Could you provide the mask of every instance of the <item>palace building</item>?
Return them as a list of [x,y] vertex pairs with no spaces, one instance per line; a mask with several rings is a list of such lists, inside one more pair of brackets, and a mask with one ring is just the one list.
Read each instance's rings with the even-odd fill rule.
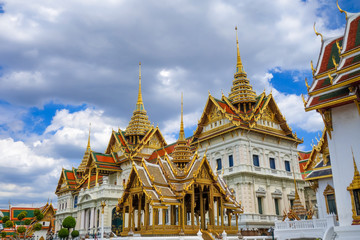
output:
[[213,170],[221,175],[230,188],[234,190],[237,200],[241,202],[245,212],[239,216],[239,227],[244,229],[243,234],[268,234],[268,229],[274,225],[274,221],[282,218],[283,212],[289,210],[292,206],[296,197],[293,178],[295,173],[295,178],[298,184],[300,198],[304,200],[304,181],[299,170],[297,146],[302,142],[288,125],[285,118],[281,113],[271,93],[267,95],[264,90],[259,96],[254,91],[245,71],[240,55],[238,40],[236,35],[237,53],[237,61],[232,88],[227,98],[223,93],[221,99],[216,98],[209,94],[205,107],[191,143],[193,147],[199,146],[198,152],[200,155],[205,153]]
[[79,229],[82,236],[88,235],[91,236],[100,231],[102,201],[106,201],[106,206],[104,209],[104,230],[106,234],[114,233],[119,235],[122,230],[122,217],[116,211],[116,207],[118,200],[124,192],[125,183],[127,182],[134,163],[141,163],[143,158],[148,159],[154,151],[167,145],[158,127],[151,126],[143,103],[141,89],[141,64],[139,64],[139,91],[136,106],[128,126],[125,131],[118,129],[118,131],[112,131],[107,149],[104,153],[95,152],[91,150],[90,141],[90,132],[89,135],[88,144],[82,161],[78,168],[69,170],[63,169],[55,192],[58,197],[58,210],[56,216],[56,230],[58,231],[64,218],[68,216],[73,216],[77,221],[76,229]]
[[[218,235],[224,231],[228,234],[235,234],[239,231],[237,221],[232,221],[233,217],[238,219],[243,210],[241,206],[236,200],[233,192],[221,178],[212,169],[205,154],[199,155],[195,149],[190,148],[189,140],[185,138],[182,115],[179,138],[176,144],[168,146],[165,141],[158,127],[151,126],[143,103],[141,91],[141,69],[139,66],[139,92],[136,107],[128,126],[125,131],[120,130],[112,132],[107,149],[104,153],[98,153],[91,150],[89,133],[88,145],[81,163],[77,169],[67,170],[63,169],[58,184],[56,191],[59,207],[56,217],[56,230],[60,230],[62,220],[68,216],[74,216],[77,221],[76,229],[80,230],[80,235],[92,237],[100,230],[100,212],[104,202],[106,202],[104,209],[104,230],[109,237],[113,234],[125,236],[136,234],[147,235],[161,235],[178,234],[196,235],[200,229],[205,234],[211,234]],[[167,155],[165,149],[171,149],[171,156]],[[158,152],[164,152],[161,158]]]

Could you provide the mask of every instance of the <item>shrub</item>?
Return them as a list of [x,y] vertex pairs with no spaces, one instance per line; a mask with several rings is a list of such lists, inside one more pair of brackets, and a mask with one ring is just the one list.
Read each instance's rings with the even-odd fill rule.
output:
[[1,237],[4,238],[6,237],[6,232],[1,232]]
[[36,223],[35,225],[34,223],[33,229],[36,231],[38,231],[42,229],[42,224],[40,223]]
[[76,226],[76,221],[73,217],[69,216],[67,217],[63,220],[62,225],[63,227],[68,229],[73,228]]
[[5,223],[9,220],[10,220],[9,216],[5,216],[2,218],[2,222]]
[[6,220],[5,226],[8,228],[10,228],[14,226],[14,225],[12,221],[8,220],[7,222]]
[[37,215],[36,216],[37,221],[41,221],[43,218],[45,216],[41,213]]
[[61,238],[67,238],[69,235],[69,230],[65,228],[64,228],[60,229],[60,231],[58,232],[58,236]]
[[17,215],[17,219],[20,221],[26,217],[26,215],[22,212]]
[[37,216],[41,213],[39,209],[35,209],[34,212],[34,216]]
[[79,236],[79,231],[75,230],[74,229],[71,233],[72,238],[75,238]]
[[28,213],[27,211],[22,211],[21,214],[22,214],[26,217]]
[[25,233],[26,229],[26,228],[22,226],[17,228],[17,232],[21,234]]
[[30,225],[31,221],[30,219],[26,219],[24,222],[25,225]]

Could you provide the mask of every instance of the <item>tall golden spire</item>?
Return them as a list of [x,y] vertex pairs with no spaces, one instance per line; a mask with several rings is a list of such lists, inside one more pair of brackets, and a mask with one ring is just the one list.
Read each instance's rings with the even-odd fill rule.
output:
[[[235,27],[236,33],[237,56],[236,71],[234,75],[233,85],[231,89],[231,93],[229,94],[229,98],[232,102],[235,105],[241,103],[249,103],[250,105],[255,102],[256,102],[256,94],[247,78],[247,75],[245,71],[241,60],[238,40],[237,27]],[[243,106],[242,110],[246,112],[248,110],[249,110],[251,106],[247,105],[243,105]],[[240,110],[240,105],[239,108]]]
[[89,123],[89,131],[87,147],[84,154],[83,159],[81,163],[78,168],[78,172],[85,172],[86,168],[86,165],[90,155],[91,151],[90,139],[91,133],[91,123]]
[[125,136],[132,136],[131,138],[131,142],[133,143],[137,143],[140,139],[140,137],[144,136],[147,131],[151,128],[150,122],[148,118],[147,114],[145,110],[142,98],[141,85],[141,62],[139,62],[139,84],[138,97],[135,110],[127,128],[125,134]]
[[243,73],[245,73],[243,67],[243,66],[240,55],[239,46],[238,40],[237,27],[235,27],[236,32],[236,36],[237,52],[237,61],[236,70],[236,74]]
[[139,86],[138,95],[137,106],[137,110],[142,110],[141,107],[141,106],[143,107],[142,93],[141,90],[141,62],[139,62]]
[[179,136],[176,146],[174,147],[174,151],[172,156],[173,158],[173,162],[176,163],[177,167],[180,169],[184,169],[187,163],[191,161],[191,154],[190,147],[185,137],[183,119],[183,94],[181,94],[181,118]]
[[183,93],[181,93],[181,119],[180,128],[179,137],[179,141],[184,141],[185,139],[184,127],[183,120]]

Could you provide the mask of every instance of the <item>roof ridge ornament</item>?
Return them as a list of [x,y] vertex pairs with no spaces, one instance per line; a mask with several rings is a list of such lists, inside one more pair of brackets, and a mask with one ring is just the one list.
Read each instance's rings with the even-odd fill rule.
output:
[[338,8],[341,13],[345,13],[345,16],[347,20],[348,18],[347,12],[341,9],[339,5],[338,0],[336,2]]
[[317,32],[315,27],[316,23],[315,21],[313,27],[315,33],[317,36],[321,36],[321,40],[323,43],[323,35],[321,33]]
[[237,53],[237,61],[236,70],[236,74],[241,73],[245,73],[241,59],[240,54],[239,48],[238,37],[237,30],[237,26],[235,26],[236,36]]

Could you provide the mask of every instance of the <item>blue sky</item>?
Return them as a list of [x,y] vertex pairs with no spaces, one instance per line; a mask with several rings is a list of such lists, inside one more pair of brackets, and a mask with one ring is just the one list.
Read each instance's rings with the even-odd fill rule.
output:
[[[138,81],[138,61],[142,62],[143,100],[151,122],[158,126],[169,143],[177,139],[180,115],[180,94],[184,91],[184,115],[186,136],[192,135],[206,102],[208,91],[215,97],[220,98],[222,90],[226,96],[230,90],[235,69],[236,51],[234,26],[238,26],[241,57],[250,82],[259,95],[264,89],[268,93],[272,92],[279,107],[291,127],[304,142],[298,149],[311,150],[311,143],[323,128],[322,120],[316,112],[305,113],[300,95],[307,94],[304,79],[312,80],[310,61],[316,63],[320,47],[320,38],[315,35],[312,28],[315,21],[317,30],[325,36],[335,36],[344,33],[345,16],[338,11],[335,0],[283,1],[250,0],[246,1],[150,1],[142,2],[105,0],[101,2],[77,0],[61,2],[34,0],[30,6],[25,0],[11,0],[0,3],[0,99],[0,208],[7,206],[9,200],[15,205],[38,206],[45,203],[48,198],[56,200],[54,193],[61,168],[77,167],[82,158],[86,147],[90,121],[92,150],[101,152],[105,150],[112,129],[125,129],[135,107]],[[340,1],[341,8],[350,12],[360,12],[358,0]]]

